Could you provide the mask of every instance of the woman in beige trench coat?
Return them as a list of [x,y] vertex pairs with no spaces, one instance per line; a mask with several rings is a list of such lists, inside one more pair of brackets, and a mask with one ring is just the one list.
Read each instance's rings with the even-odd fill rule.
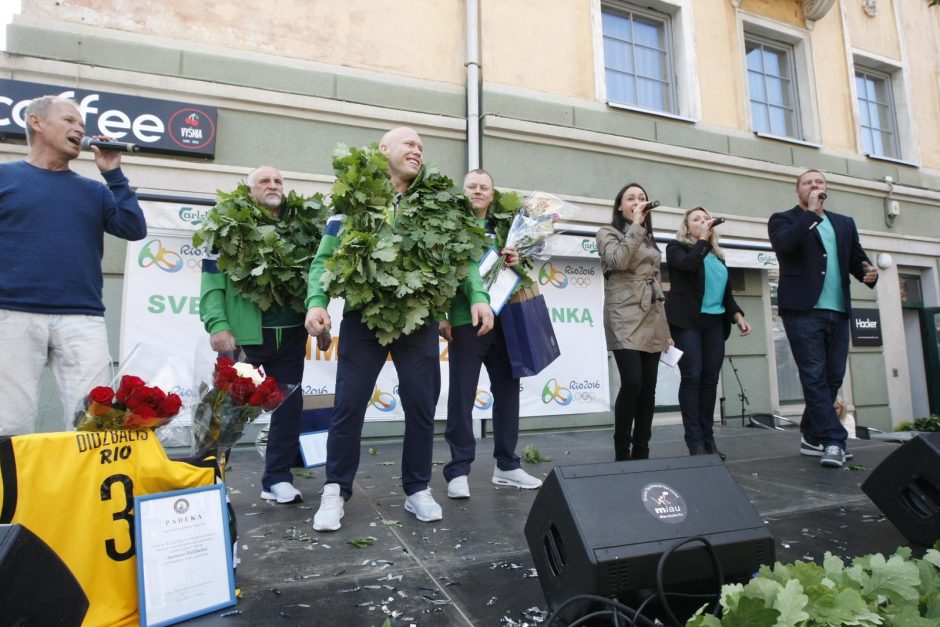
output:
[[650,202],[645,191],[638,183],[630,183],[620,190],[615,199],[611,224],[597,230],[596,241],[605,280],[604,324],[608,351],[612,351],[620,374],[621,386],[614,406],[614,448],[616,461],[648,458],[660,353],[672,344],[664,308],[665,298],[660,281],[661,252],[653,237]]

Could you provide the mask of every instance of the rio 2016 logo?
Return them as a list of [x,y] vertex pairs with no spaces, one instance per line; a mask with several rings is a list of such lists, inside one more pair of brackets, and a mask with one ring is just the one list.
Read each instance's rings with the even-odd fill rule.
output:
[[474,403],[474,407],[481,410],[486,410],[491,408],[493,404],[493,395],[488,391],[481,388],[477,388]]
[[372,396],[369,403],[376,409],[384,413],[392,412],[396,408],[397,404],[396,398],[393,394],[383,391],[376,385]]
[[544,404],[548,404],[554,402],[561,406],[565,406],[570,405],[573,400],[573,396],[568,388],[560,386],[557,379],[553,378],[546,382],[541,394],[541,399]]
[[551,285],[558,289],[564,289],[570,287],[582,289],[590,286],[596,273],[595,267],[580,265],[567,265],[562,269],[556,267],[550,262],[546,262],[539,268],[538,278],[539,284],[544,286]]
[[568,278],[563,272],[559,270],[550,262],[546,262],[539,268],[538,278],[539,284],[544,286],[550,284],[556,288],[563,289],[567,286],[569,282]]
[[147,268],[154,266],[166,272],[171,273],[179,272],[184,266],[183,260],[179,254],[172,250],[165,248],[159,239],[154,239],[144,245],[138,256],[138,263],[140,267]]

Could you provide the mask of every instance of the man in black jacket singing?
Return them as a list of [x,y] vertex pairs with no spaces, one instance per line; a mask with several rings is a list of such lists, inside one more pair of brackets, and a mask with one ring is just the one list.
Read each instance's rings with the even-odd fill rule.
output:
[[846,459],[846,432],[839,422],[833,404],[844,377],[849,345],[849,317],[851,310],[849,274],[871,287],[875,285],[879,274],[861,247],[854,219],[824,209],[827,184],[822,172],[808,170],[798,177],[796,187],[798,205],[788,211],[772,214],[768,224],[770,241],[778,259],[780,270],[778,305],[790,346],[798,368],[806,406],[801,423],[801,454],[820,457],[821,466],[841,467]]

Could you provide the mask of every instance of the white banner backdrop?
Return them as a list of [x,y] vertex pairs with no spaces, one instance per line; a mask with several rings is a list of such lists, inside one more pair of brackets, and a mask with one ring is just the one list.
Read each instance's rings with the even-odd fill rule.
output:
[[[136,344],[157,345],[176,362],[189,368],[189,373],[169,388],[182,396],[186,406],[193,400],[192,366],[198,354],[204,366],[210,362],[208,337],[199,319],[200,272],[204,250],[192,246],[191,237],[208,208],[158,202],[141,202],[148,224],[148,236],[143,241],[127,243],[120,353],[123,361]],[[521,416],[578,414],[610,411],[608,365],[603,326],[603,279],[592,238],[561,235],[552,242],[564,256],[536,262],[532,275],[545,298],[562,355],[539,375],[521,380]],[[304,395],[334,393],[335,389],[336,361],[343,300],[334,300],[329,308],[335,334],[330,349],[322,352],[309,342],[303,384]],[[368,420],[395,420],[403,418],[396,370],[390,360],[380,373],[366,415]],[[481,374],[474,411],[474,418],[490,418],[493,401],[485,368]],[[446,418],[447,380],[447,342],[440,341],[442,391],[436,411],[437,418]]]

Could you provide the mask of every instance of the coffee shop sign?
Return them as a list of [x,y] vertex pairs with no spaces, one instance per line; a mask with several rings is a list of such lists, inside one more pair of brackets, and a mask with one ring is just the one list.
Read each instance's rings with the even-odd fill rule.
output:
[[5,79],[0,79],[0,134],[16,137],[25,137],[25,110],[33,99],[50,93],[75,101],[84,120],[89,135],[103,134],[121,141],[136,143],[152,151],[214,157],[217,110],[213,107],[111,93],[65,88],[58,86]]

